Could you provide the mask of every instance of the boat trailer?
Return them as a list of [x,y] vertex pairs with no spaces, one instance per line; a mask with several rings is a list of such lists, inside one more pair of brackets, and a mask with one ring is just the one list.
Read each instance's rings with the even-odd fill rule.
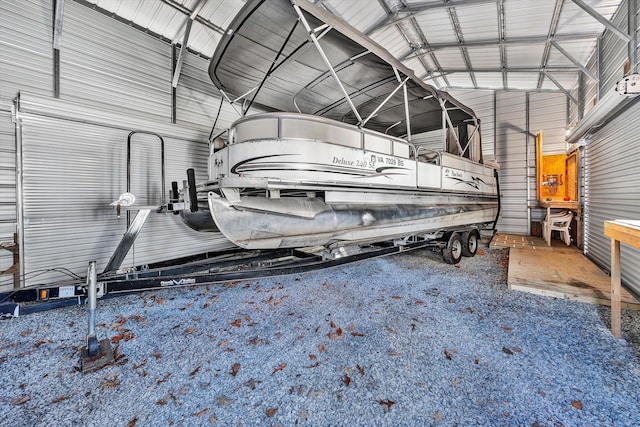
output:
[[[280,276],[301,274],[355,262],[428,247],[437,247],[433,240],[416,237],[362,246],[336,247],[330,251],[323,247],[299,249],[253,250],[236,249],[219,252],[211,252],[148,265],[131,268],[124,272],[108,272],[97,275],[96,298],[108,298],[143,291],[257,279]],[[0,317],[6,318],[74,305],[84,304],[89,299],[89,284],[85,277],[52,284],[18,289],[11,292],[0,293]]]

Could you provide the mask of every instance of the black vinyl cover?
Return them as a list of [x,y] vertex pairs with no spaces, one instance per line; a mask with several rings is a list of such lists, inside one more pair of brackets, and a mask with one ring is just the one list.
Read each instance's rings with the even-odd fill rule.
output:
[[[293,5],[299,6],[312,29],[327,23],[332,28],[321,35],[320,44],[362,118],[366,118],[399,84],[394,67],[402,80],[409,76],[407,84],[412,135],[442,128],[442,110],[438,99],[444,99],[453,125],[471,122],[475,116],[472,110],[457,101],[447,93],[440,91],[417,78],[414,73],[378,44],[324,9],[305,0],[248,0],[225,33],[210,63],[209,73],[215,85],[233,100],[258,87],[244,98],[251,100],[255,95],[254,104],[270,111],[303,112],[353,124],[359,123],[335,79],[312,42]],[[401,88],[364,127],[403,138],[407,133],[403,92]]]

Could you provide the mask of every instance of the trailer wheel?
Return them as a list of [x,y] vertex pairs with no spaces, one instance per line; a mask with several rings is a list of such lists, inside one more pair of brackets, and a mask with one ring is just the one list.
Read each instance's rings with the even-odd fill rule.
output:
[[457,233],[453,232],[451,235],[447,244],[446,248],[443,249],[442,254],[445,262],[449,264],[455,264],[459,263],[462,257],[463,248],[463,244],[461,236]]
[[479,238],[479,234],[477,230],[471,230],[463,233],[462,236],[462,240],[463,244],[462,249],[462,255],[466,257],[472,257],[476,254],[478,247]]

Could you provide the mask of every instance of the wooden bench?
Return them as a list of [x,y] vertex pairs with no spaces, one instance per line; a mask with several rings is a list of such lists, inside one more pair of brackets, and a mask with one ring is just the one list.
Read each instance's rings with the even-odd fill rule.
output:
[[620,338],[621,334],[621,283],[620,242],[624,243],[635,248],[640,248],[640,220],[617,220],[613,221],[604,221],[604,234],[611,238],[611,329],[614,337]]

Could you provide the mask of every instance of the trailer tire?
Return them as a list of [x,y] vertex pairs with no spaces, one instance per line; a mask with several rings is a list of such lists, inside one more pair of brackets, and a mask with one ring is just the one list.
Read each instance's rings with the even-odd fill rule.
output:
[[463,242],[461,236],[457,233],[453,232],[450,236],[446,247],[443,249],[442,254],[445,262],[449,264],[455,264],[459,263],[462,257],[462,253],[464,248]]
[[479,234],[477,230],[471,230],[463,233],[462,236],[462,244],[463,242],[462,251],[462,255],[466,257],[471,257],[475,256],[478,248],[479,240]]

